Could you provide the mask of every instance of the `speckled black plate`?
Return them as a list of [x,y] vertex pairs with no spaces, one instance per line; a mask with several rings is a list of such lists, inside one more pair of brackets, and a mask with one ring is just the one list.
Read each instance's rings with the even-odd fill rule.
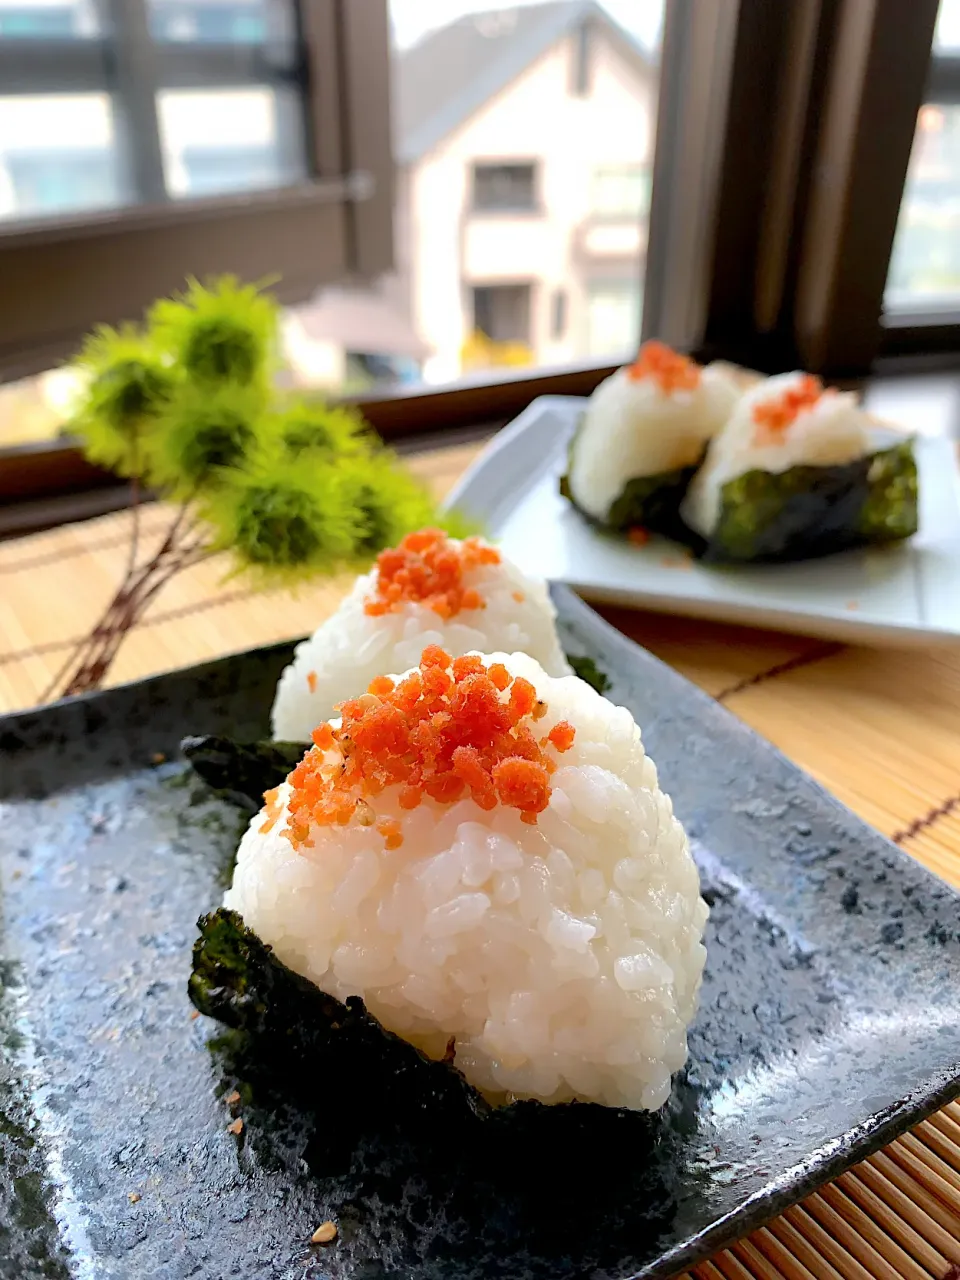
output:
[[[236,809],[205,796],[176,760],[178,741],[188,731],[260,736],[287,646],[260,651],[0,721],[0,871],[3,877],[4,949],[0,1071],[0,1276],[143,1280],[311,1280],[396,1274],[432,1280],[669,1276],[764,1220],[960,1092],[960,898],[855,818],[727,712],[558,590],[567,651],[592,656],[613,682],[611,697],[631,707],[694,841],[712,911],[702,1009],[691,1036],[691,1058],[667,1107],[655,1118],[592,1108],[517,1108],[447,1130],[431,1113],[430,1100],[404,1116],[358,1102],[354,1083],[319,1075],[313,1101],[296,1103],[207,1019],[191,1020],[185,989],[196,917],[217,901],[240,823]],[[339,1222],[340,1240],[327,1248],[308,1244],[315,1225],[329,1217]],[[223,1094],[237,1086],[242,1095],[243,1133],[232,1135]]]

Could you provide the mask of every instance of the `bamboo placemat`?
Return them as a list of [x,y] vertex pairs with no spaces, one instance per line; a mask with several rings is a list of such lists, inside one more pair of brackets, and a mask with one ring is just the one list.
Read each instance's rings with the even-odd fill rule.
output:
[[[960,887],[960,650],[874,650],[743,628],[609,609],[607,617],[750,724],[860,815],[943,878]],[[926,1123],[689,1275],[701,1280],[960,1280],[960,1103],[952,1103]],[[70,641],[88,629],[125,566],[126,514],[118,514],[0,545],[0,711],[32,705],[66,654]],[[110,680],[118,682],[306,633],[335,608],[346,580],[306,588],[295,598],[283,592],[256,593],[238,581],[224,581],[225,565],[209,560],[173,580],[121,651]],[[411,464],[442,493],[454,481],[478,448],[469,444],[411,458]],[[144,510],[145,539],[157,538],[166,514],[158,505]]]

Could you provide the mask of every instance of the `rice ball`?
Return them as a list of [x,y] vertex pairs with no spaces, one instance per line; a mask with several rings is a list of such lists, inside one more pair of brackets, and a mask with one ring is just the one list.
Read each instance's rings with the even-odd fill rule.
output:
[[599,384],[590,398],[572,444],[567,480],[572,498],[579,508],[602,523],[608,523],[614,506],[630,480],[661,477],[699,463],[708,442],[721,429],[737,401],[740,390],[732,374],[719,363],[701,367],[658,342],[645,343],[635,364],[623,367]]
[[370,692],[344,705],[342,718],[316,730],[311,750],[252,822],[242,841],[226,902],[285,964],[339,1000],[359,995],[382,1025],[438,1060],[453,1046],[455,1065],[470,1083],[494,1103],[533,1098],[549,1104],[580,1100],[633,1109],[658,1109],[669,1097],[672,1073],[683,1067],[705,959],[702,932],[708,914],[686,838],[629,711],[614,705],[576,677],[552,677],[525,654],[451,657],[429,646],[414,671],[373,681]]
[[374,677],[386,671],[401,671],[416,665],[425,646],[436,643],[456,657],[471,651],[521,651],[531,655],[553,676],[571,672],[556,633],[556,612],[543,581],[526,575],[493,547],[478,538],[456,541],[439,530],[422,530],[406,536],[398,547],[382,552],[373,571],[359,577],[353,589],[335,613],[295,650],[294,660],[281,675],[272,711],[272,735],[277,741],[308,742],[313,729],[333,715],[339,702],[363,692]]
[[690,528],[709,538],[720,518],[724,485],[753,469],[778,474],[797,466],[836,466],[853,462],[871,449],[869,416],[859,407],[856,394],[825,387],[815,376],[796,371],[763,379],[742,396],[722,431],[712,440],[703,466],[694,478],[681,507],[681,515]]

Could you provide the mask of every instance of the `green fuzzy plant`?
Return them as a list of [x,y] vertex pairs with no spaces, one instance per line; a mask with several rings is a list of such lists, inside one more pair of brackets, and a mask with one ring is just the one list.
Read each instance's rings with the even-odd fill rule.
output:
[[[84,389],[69,429],[81,438],[87,458],[131,479],[130,552],[123,580],[94,629],[73,651],[44,694],[76,694],[100,687],[127,633],[174,575],[208,557],[228,553],[235,573],[247,573],[262,585],[295,585],[312,577],[368,566],[376,554],[416,527],[441,523],[453,533],[466,532],[456,517],[440,519],[434,500],[354,410],[279,391],[275,383],[279,362],[279,316],[277,304],[261,290],[228,277],[204,284],[192,281],[182,295],[154,303],[141,326],[99,327],[86,341],[75,362]],[[141,555],[140,508],[145,494],[174,503],[170,524],[156,549]]]

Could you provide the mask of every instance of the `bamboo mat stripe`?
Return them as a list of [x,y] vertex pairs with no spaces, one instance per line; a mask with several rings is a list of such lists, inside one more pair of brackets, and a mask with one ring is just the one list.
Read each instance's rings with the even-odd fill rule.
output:
[[843,644],[831,643],[812,646],[809,651],[774,665],[753,675],[745,677],[713,695],[721,704],[734,695],[765,682],[833,656],[844,648]]
[[[960,887],[960,650],[900,653],[608,608],[609,620],[709,693],[772,742],[843,801],[936,874]],[[960,1103],[951,1103],[914,1130],[732,1247],[687,1273],[681,1280],[960,1280]],[[126,563],[128,515],[121,513],[0,545],[0,710],[33,705],[64,652],[90,626]],[[210,560],[175,578],[122,649],[110,679],[118,682],[306,633],[333,611],[348,584],[347,578],[310,586],[294,597],[283,591],[258,592],[225,577],[226,563]],[[448,487],[476,451],[472,445],[435,451],[410,462],[440,493]],[[162,537],[168,513],[158,505],[144,509],[140,531],[145,547]]]

